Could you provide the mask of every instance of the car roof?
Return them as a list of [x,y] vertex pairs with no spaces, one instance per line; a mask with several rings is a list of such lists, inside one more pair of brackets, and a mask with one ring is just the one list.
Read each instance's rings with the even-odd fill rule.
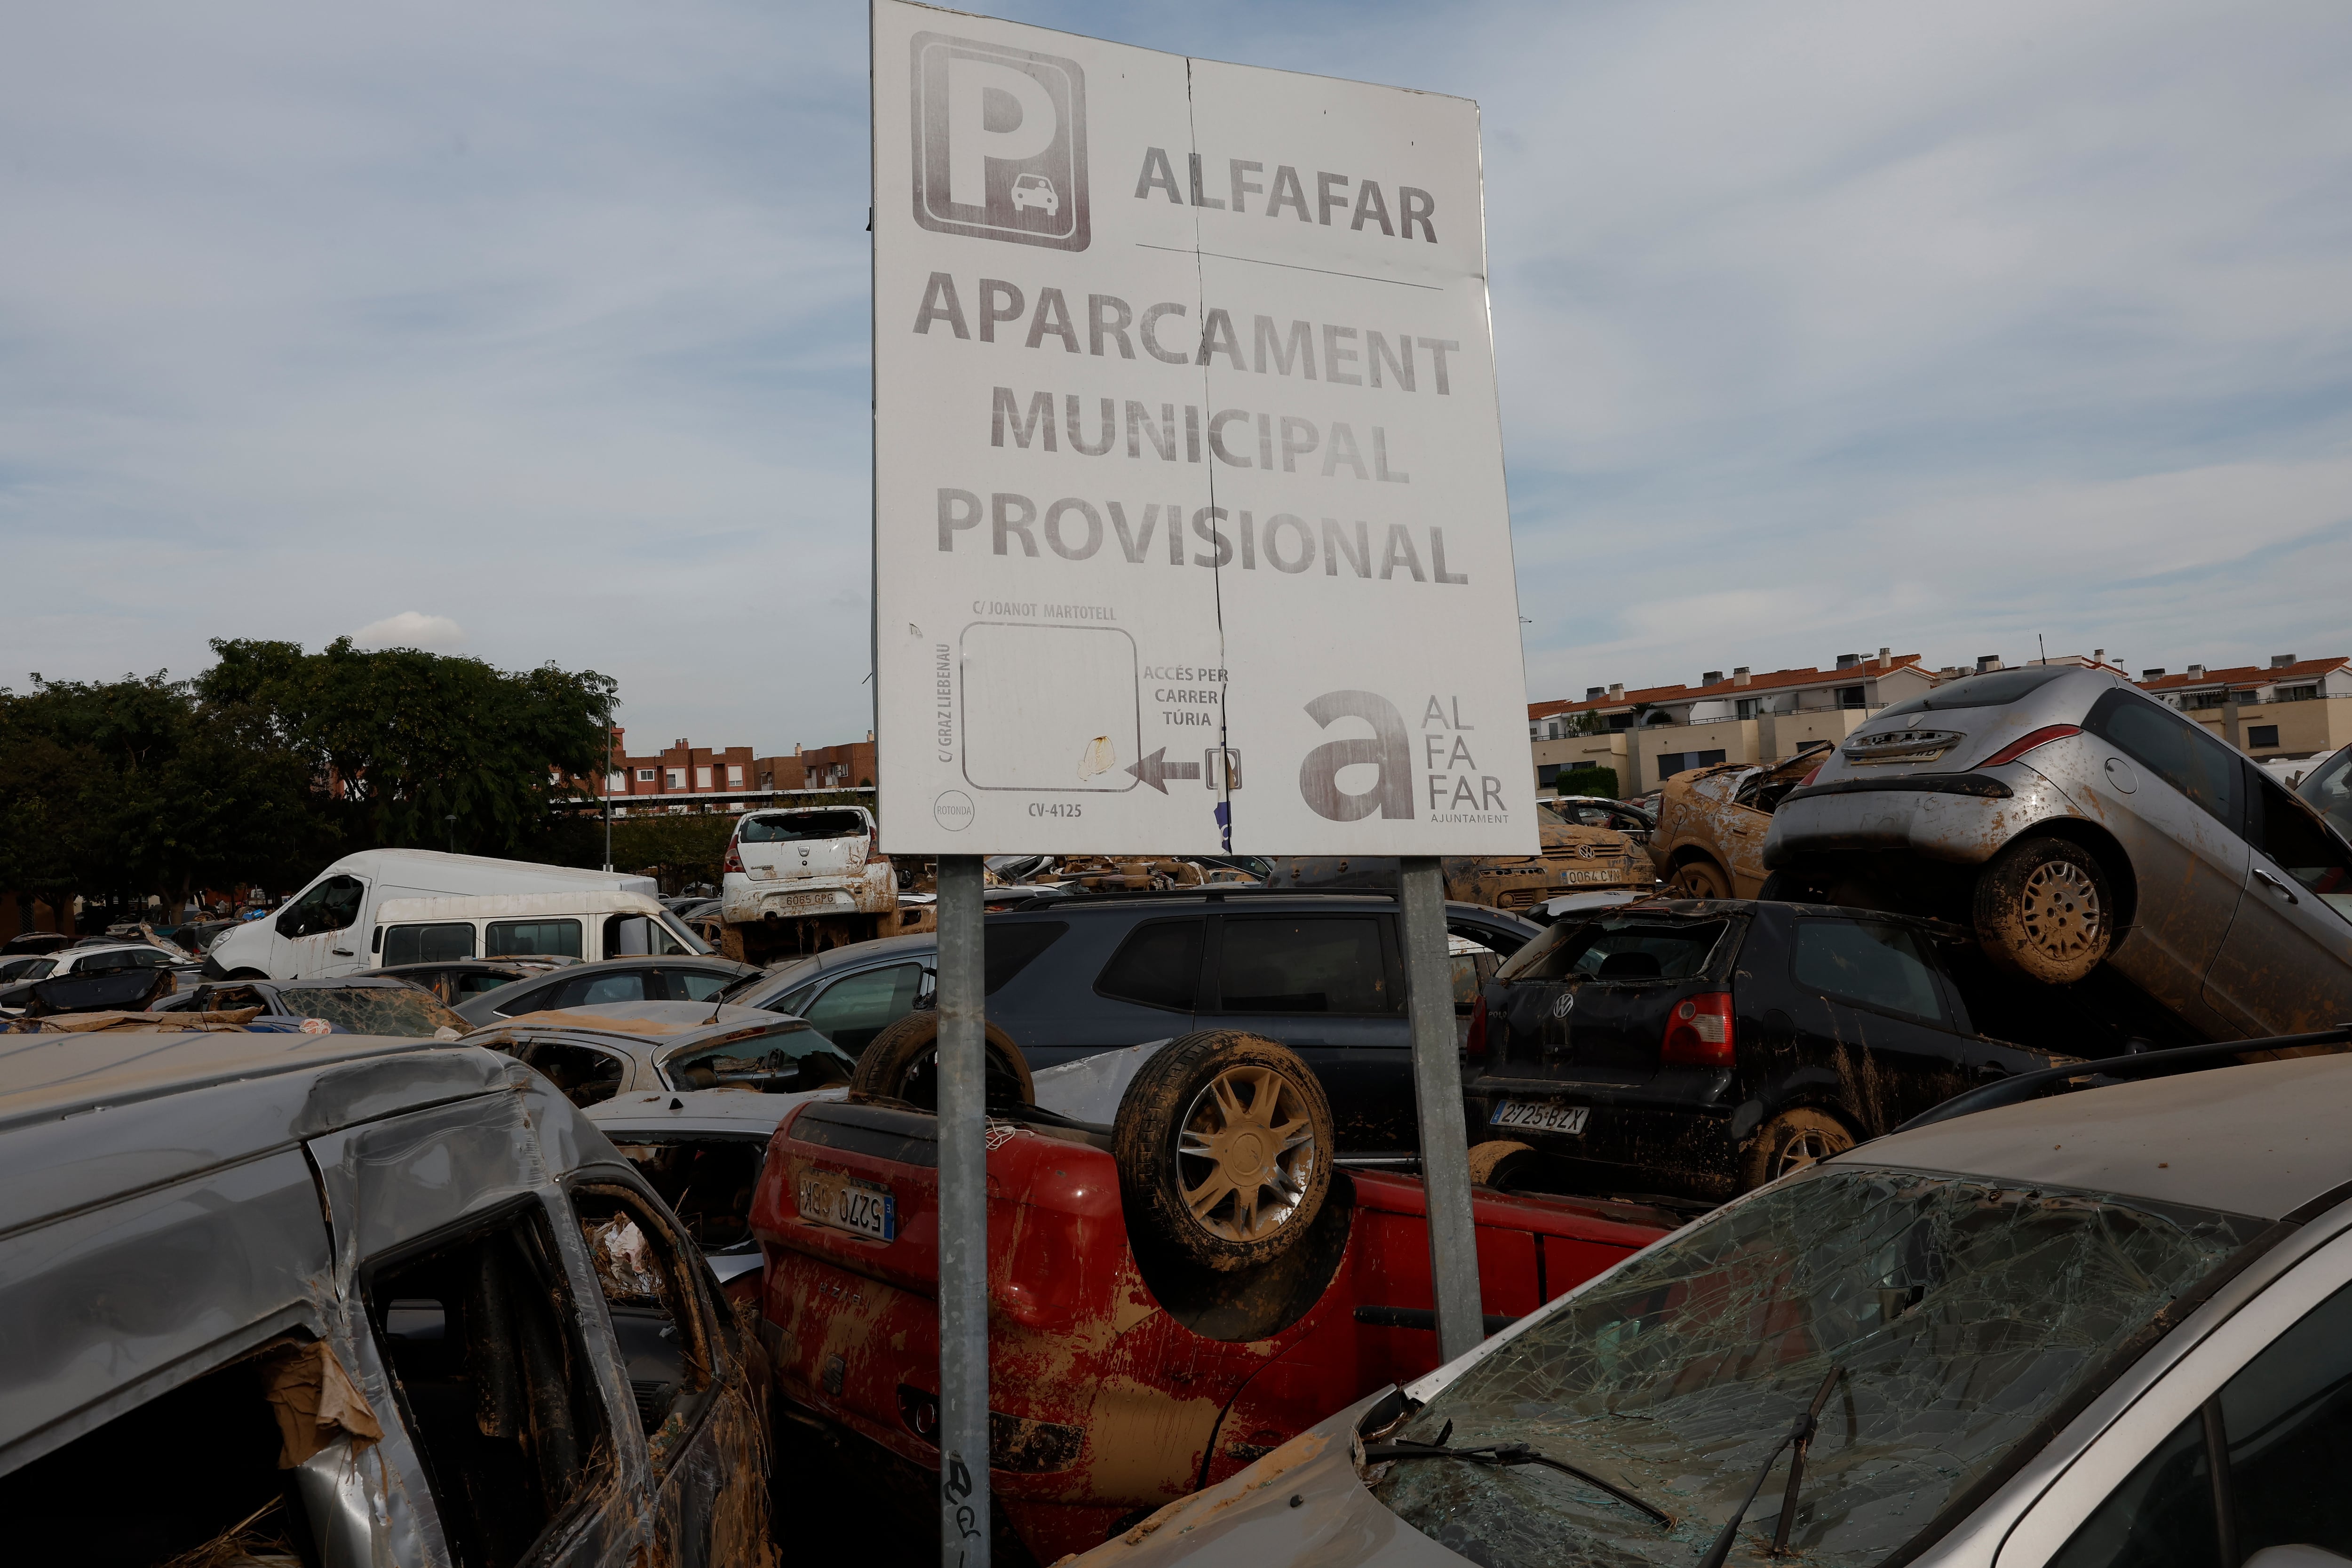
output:
[[336,1035],[106,1031],[0,1037],[0,1232],[401,1110],[509,1089],[515,1081],[512,1063],[492,1052],[444,1041]]
[[2352,1184],[2352,1143],[2341,1132],[2352,1114],[2352,1055],[2332,1055],[2238,1066],[2097,1088],[1962,1116],[1878,1139],[1834,1158],[1837,1164],[1895,1166],[1993,1177],[2006,1182],[2074,1187],[2271,1219],[2278,1219]]
[[631,1134],[652,1134],[674,1131],[770,1134],[788,1112],[812,1099],[845,1099],[845,1089],[834,1088],[782,1094],[757,1093],[729,1089],[635,1092],[617,1096],[586,1109],[586,1116],[616,1141]]
[[425,990],[414,982],[399,975],[378,973],[372,973],[252,983],[274,985],[279,991],[362,989]]
[[790,1017],[768,1010],[728,1005],[661,1000],[586,1005],[558,1010],[517,1015],[497,1026],[501,1028],[557,1029],[568,1032],[626,1036],[643,1040],[683,1038],[704,1033],[721,1033],[752,1025],[772,1026]]

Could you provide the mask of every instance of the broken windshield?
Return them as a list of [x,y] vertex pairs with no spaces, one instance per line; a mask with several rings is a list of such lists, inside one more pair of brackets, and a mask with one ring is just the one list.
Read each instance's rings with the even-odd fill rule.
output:
[[829,839],[866,835],[869,829],[863,813],[851,809],[838,809],[752,814],[743,817],[740,827],[741,843],[790,842]]
[[[1417,1413],[1400,1436],[1461,1447],[1517,1441],[1585,1468],[1675,1516],[1673,1528],[1542,1468],[1400,1464],[1375,1486],[1388,1507],[1449,1550],[1491,1568],[1690,1568],[1734,1512],[1764,1459],[1835,1365],[1845,1373],[1819,1422],[1790,1540],[1792,1553],[1821,1568],[1869,1568],[1905,1544],[1995,1468],[2043,1417],[2105,1384],[2132,1336],[2263,1227],[2256,1219],[2063,1188],[2022,1189],[1982,1180],[1833,1167],[1769,1190],[1675,1235],[1471,1368]],[[1734,1557],[1760,1555],[1780,1521],[1777,1481],[1754,1503]]]
[[446,1028],[453,1038],[469,1031],[475,1026],[423,988],[409,984],[287,987],[280,992],[280,1004],[293,1014],[320,1018],[354,1034],[404,1037],[434,1037]]

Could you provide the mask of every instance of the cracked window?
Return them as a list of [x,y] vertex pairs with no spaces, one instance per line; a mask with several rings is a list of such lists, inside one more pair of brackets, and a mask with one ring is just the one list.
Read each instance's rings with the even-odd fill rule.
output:
[[[1589,1469],[1675,1516],[1671,1531],[1565,1476],[1533,1467],[1497,1468],[1436,1459],[1393,1464],[1375,1489],[1388,1507],[1447,1548],[1489,1568],[1686,1567],[1704,1552],[1832,1365],[1844,1369],[1811,1448],[1790,1536],[1792,1554],[1822,1568],[1866,1568],[1905,1545],[1997,1468],[2043,1417],[2105,1384],[2135,1334],[2263,1227],[2256,1219],[2062,1188],[2022,1189],[1979,1179],[1832,1168],[1758,1196],[1677,1234],[1468,1371],[1417,1414],[1402,1436],[1459,1447],[1516,1442]],[[1780,1521],[1786,1458],[1748,1510],[1734,1561],[1762,1555]]]
[[447,1029],[451,1039],[468,1031],[474,1026],[442,1003],[433,993],[413,984],[378,985],[287,986],[280,991],[280,1003],[293,1014],[323,1019],[354,1034],[400,1037],[436,1037]]

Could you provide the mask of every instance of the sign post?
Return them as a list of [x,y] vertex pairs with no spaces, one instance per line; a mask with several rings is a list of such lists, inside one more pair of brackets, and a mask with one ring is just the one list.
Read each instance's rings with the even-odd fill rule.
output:
[[[1480,1332],[1437,856],[1535,853],[1538,840],[1489,327],[1477,106],[1463,99],[1175,56],[892,0],[872,0],[877,776],[886,849],[940,858],[941,1078],[972,1084],[941,1096],[943,1481],[949,1562],[971,1568],[987,1555],[983,1265],[978,853],[1401,856],[1440,1342],[1451,1357]],[[950,952],[968,943],[974,976],[962,992]]]
[[985,1568],[990,1560],[990,1504],[988,1491],[988,1365],[982,905],[983,864],[977,856],[940,856],[937,867],[938,957],[939,1275],[942,1568]]

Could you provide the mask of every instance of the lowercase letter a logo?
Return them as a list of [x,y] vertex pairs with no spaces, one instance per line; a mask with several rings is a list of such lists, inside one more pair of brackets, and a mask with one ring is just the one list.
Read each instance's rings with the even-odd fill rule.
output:
[[932,231],[1074,250],[1086,249],[1090,239],[1083,73],[1075,60],[925,31],[911,40],[913,201],[917,223]]

